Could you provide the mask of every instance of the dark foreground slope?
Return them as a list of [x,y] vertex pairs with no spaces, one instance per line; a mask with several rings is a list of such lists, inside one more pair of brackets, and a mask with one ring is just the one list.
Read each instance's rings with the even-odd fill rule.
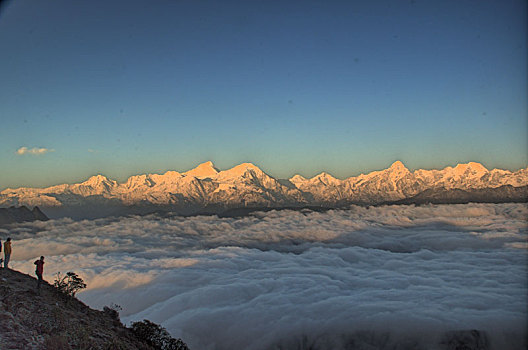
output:
[[134,335],[131,330],[123,326],[120,321],[107,312],[93,310],[77,299],[61,294],[53,287],[47,283],[42,284],[40,294],[36,293],[36,279],[16,271],[2,268],[0,272],[0,349],[4,350],[13,349],[108,349],[134,349],[149,350],[153,348],[138,340]]

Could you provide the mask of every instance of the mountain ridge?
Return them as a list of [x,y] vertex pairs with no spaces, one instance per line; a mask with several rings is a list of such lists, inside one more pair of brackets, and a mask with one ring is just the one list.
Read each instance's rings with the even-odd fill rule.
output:
[[[445,198],[451,198],[456,191],[463,191],[464,200],[471,200],[474,195],[479,201],[486,200],[486,191],[509,185],[509,190],[489,192],[490,196],[501,201],[508,201],[508,195],[517,200],[524,198],[522,187],[528,185],[528,168],[515,171],[496,169],[488,170],[481,163],[471,162],[437,170],[418,169],[410,172],[401,161],[394,162],[389,168],[343,179],[336,178],[324,171],[308,179],[296,174],[288,179],[278,179],[271,176],[252,163],[243,163],[226,170],[218,170],[210,160],[186,172],[168,171],[163,174],[149,174],[135,175],[120,183],[100,174],[92,176],[83,182],[75,184],[64,184],[43,188],[30,188],[6,189],[0,192],[0,206],[39,206],[53,217],[63,216],[90,217],[131,213],[142,213],[159,209],[185,214],[190,214],[206,210],[219,213],[229,209],[251,207],[276,207],[337,206],[359,203],[369,205],[402,201],[416,197],[422,202],[427,202],[426,193],[453,192]],[[78,211],[82,214],[70,214]]]

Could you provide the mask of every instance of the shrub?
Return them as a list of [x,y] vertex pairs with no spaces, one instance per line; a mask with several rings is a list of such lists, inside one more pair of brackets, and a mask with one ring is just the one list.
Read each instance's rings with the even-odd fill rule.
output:
[[86,288],[87,285],[84,283],[83,279],[79,277],[76,273],[72,272],[68,272],[63,277],[59,271],[53,285],[61,292],[67,295],[74,297],[77,292],[82,289]]
[[132,331],[138,339],[143,341],[157,350],[188,350],[187,345],[180,339],[176,339],[171,337],[167,330],[159,325],[148,320],[145,320],[140,322],[134,322],[131,327]]
[[119,315],[119,311],[123,310],[122,309],[120,305],[112,303],[110,306],[104,306],[102,311],[113,319],[117,321],[120,321]]

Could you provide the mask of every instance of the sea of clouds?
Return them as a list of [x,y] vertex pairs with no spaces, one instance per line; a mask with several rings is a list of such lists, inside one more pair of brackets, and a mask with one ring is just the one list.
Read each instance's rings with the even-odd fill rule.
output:
[[122,306],[121,319],[127,323],[145,318],[161,324],[176,337],[180,337],[193,349],[440,349],[446,346],[445,332],[476,329],[483,332],[492,349],[521,349],[526,347],[527,310],[528,207],[524,204],[469,204],[447,205],[360,207],[322,212],[287,210],[255,213],[241,218],[219,218],[215,216],[182,217],[167,215],[151,215],[76,221],[65,219],[20,224],[10,229],[0,229],[0,237],[13,239],[12,268],[34,275],[33,261],[41,255],[46,257],[44,279],[53,281],[55,272],[76,271],[86,282],[89,288],[77,296],[91,307],[99,308],[114,303]]

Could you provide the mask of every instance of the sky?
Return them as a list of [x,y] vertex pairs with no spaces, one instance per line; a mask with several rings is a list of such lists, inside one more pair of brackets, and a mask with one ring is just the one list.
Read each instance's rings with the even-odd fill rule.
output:
[[272,176],[285,179],[297,173],[309,178],[325,170],[340,179],[386,168],[399,159],[410,169],[436,169],[472,161],[480,162],[487,167],[515,170],[528,166],[527,45],[527,1],[509,1],[243,1],[84,1],[59,0],[50,2],[10,1],[0,8],[0,188],[26,186],[37,187],[82,181],[98,173],[119,181],[136,174],[164,172],[168,170],[186,171],[210,159],[221,171],[244,162],[252,162]]

